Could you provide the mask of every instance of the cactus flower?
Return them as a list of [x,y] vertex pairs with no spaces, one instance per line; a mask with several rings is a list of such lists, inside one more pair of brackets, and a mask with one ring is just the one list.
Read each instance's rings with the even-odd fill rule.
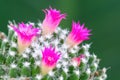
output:
[[43,75],[47,74],[48,72],[52,70],[55,66],[60,57],[60,53],[59,55],[58,52],[55,51],[55,48],[53,48],[50,46],[49,48],[47,47],[46,46],[42,52],[42,57],[41,70]]
[[78,57],[76,57],[72,58],[72,62],[74,66],[79,66],[81,62],[81,59],[86,57],[84,56],[86,55],[82,54]]
[[40,30],[36,28],[32,28],[33,26],[34,25],[30,24],[19,23],[17,28],[15,25],[11,25],[16,33],[17,33],[18,39],[17,38],[18,42],[18,49],[19,53],[22,53],[28,46],[29,48],[29,46],[39,31]]
[[44,10],[45,14],[45,19],[43,20],[42,27],[43,35],[44,35],[48,34],[53,33],[60,23],[62,19],[65,19],[66,15],[67,14],[61,14],[59,10],[54,9],[50,8],[51,9],[46,9]]
[[66,42],[69,46],[70,47],[74,47],[74,46],[79,44],[83,42],[84,40],[88,40],[90,35],[92,34],[90,34],[90,30],[88,30],[88,29],[84,27],[84,24],[80,25],[79,21],[78,23],[73,22],[72,25],[72,29],[68,36],[66,40]]

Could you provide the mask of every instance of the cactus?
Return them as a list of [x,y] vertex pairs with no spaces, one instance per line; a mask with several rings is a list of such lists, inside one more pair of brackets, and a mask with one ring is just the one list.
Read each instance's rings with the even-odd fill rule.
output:
[[[77,31],[70,32],[66,29],[61,29],[63,28],[58,27],[60,21],[58,21],[56,26],[53,22],[51,27],[49,28],[49,25],[51,24],[48,19],[48,24],[44,19],[43,23],[39,22],[37,24],[29,22],[25,24],[23,23],[18,24],[10,22],[8,26],[9,31],[7,36],[5,36],[2,32],[2,36],[0,39],[0,80],[105,80],[107,77],[106,72],[107,68],[100,69],[99,64],[100,60],[97,57],[97,55],[93,54],[89,51],[91,44],[80,44],[85,40],[87,40],[90,35],[90,31],[86,28],[83,27],[85,26],[78,23],[73,22],[73,26],[78,27],[76,26],[80,27],[81,31],[81,32]],[[60,11],[58,11],[55,9],[50,8],[50,10],[47,9],[45,12],[47,16],[47,18],[50,17],[50,13],[52,14],[54,12],[58,13],[61,18],[60,20],[66,16],[63,14],[60,15]],[[73,34],[71,35],[75,36],[77,32],[79,32],[81,36],[83,37],[79,39],[80,36],[79,36],[73,37],[76,39],[71,39],[74,38],[68,35]],[[43,29],[44,25],[48,28]],[[54,26],[54,30],[50,28],[53,28]],[[52,11],[53,9],[53,12],[49,12]],[[44,30],[48,29],[47,31]]]

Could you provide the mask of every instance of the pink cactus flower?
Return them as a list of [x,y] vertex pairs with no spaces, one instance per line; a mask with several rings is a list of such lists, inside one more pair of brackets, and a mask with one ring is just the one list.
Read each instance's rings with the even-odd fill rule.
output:
[[48,49],[46,46],[42,52],[42,57],[41,70],[43,75],[47,74],[48,72],[52,70],[55,66],[60,57],[60,54],[54,50],[56,49],[54,48],[52,48],[51,45]]
[[50,8],[51,9],[46,9],[44,10],[45,14],[45,19],[43,21],[42,25],[43,35],[44,35],[48,34],[53,33],[60,23],[62,19],[65,19],[66,15],[67,14],[61,14],[59,10],[54,9]]
[[68,36],[66,40],[66,43],[71,47],[72,47],[81,43],[85,40],[88,40],[90,35],[92,34],[90,34],[90,30],[88,30],[88,29],[84,27],[84,24],[80,25],[79,21],[78,23],[73,22],[72,25],[72,29]]
[[[83,58],[85,58],[85,56],[86,55],[82,54],[78,57],[72,58],[72,64],[73,62],[74,66],[79,66],[81,62],[82,57]],[[75,63],[76,64],[74,64],[74,63]]]
[[33,26],[34,25],[30,24],[19,23],[17,28],[15,25],[11,25],[15,32],[17,33],[18,37],[18,47],[19,53],[22,53],[28,46],[29,48],[29,46],[33,40],[33,38],[34,40],[36,36],[39,31],[40,30],[36,28],[32,28]]

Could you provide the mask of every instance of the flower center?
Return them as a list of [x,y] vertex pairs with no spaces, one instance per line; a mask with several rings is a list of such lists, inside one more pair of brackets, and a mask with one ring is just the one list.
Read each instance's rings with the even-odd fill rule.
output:
[[54,60],[53,59],[53,58],[49,56],[48,59],[49,62]]

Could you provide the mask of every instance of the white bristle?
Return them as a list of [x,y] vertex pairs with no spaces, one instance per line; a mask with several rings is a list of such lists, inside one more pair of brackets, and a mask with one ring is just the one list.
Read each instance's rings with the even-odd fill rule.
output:
[[88,68],[86,72],[88,74],[92,73],[90,72],[92,71]]
[[10,68],[17,68],[17,65],[12,63],[10,66],[12,67]]
[[26,67],[29,67],[30,65],[30,63],[29,62],[25,62],[22,64]]
[[80,71],[78,70],[73,71],[75,72],[75,74],[79,76],[80,75]]
[[39,80],[43,79],[42,78],[42,75],[36,75],[36,79]]
[[3,43],[4,41],[5,43],[9,41],[7,39],[3,39]]
[[17,47],[17,44],[14,42],[12,42],[11,45],[11,47]]
[[54,72],[52,71],[51,71],[47,74],[50,74],[48,75],[53,77],[54,76]]
[[40,66],[41,62],[40,64],[40,61],[35,61],[35,65]]
[[22,54],[23,58],[28,58],[28,55],[24,53]]
[[64,67],[66,68],[63,68],[63,70],[66,74],[68,72],[68,68]]
[[61,68],[61,64],[59,63],[57,63],[56,67],[59,68]]
[[57,79],[60,80],[64,80],[63,76],[61,76]]
[[16,53],[12,51],[9,51],[9,54],[14,57]]

